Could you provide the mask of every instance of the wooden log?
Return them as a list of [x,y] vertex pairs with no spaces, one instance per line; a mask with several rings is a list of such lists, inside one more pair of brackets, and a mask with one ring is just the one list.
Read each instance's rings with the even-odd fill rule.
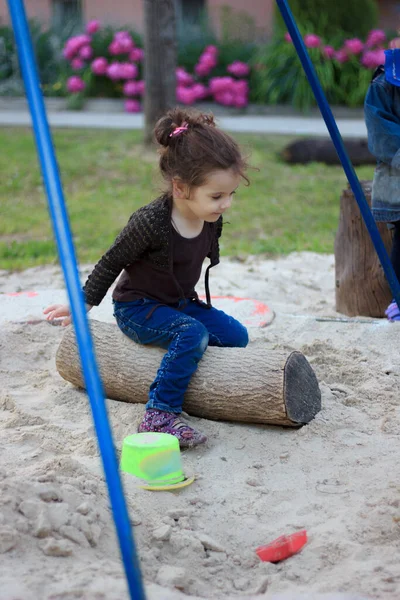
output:
[[[384,312],[393,297],[369,234],[350,186],[343,191],[340,201],[340,212],[339,223],[335,243],[336,311],[350,316],[384,317]],[[378,223],[378,229],[387,251],[390,252],[392,241],[392,234],[384,223]],[[361,181],[361,185],[368,203],[371,206],[371,199],[372,181]]]
[[[321,395],[314,371],[303,354],[299,352],[288,352],[249,345],[246,349],[208,347],[191,382],[185,398],[183,409],[190,414],[210,419],[295,426],[308,423],[321,409]],[[155,376],[165,351],[156,347],[138,345],[122,333],[116,325],[91,320],[91,329],[99,367],[107,397],[116,400],[146,404],[149,387]],[[63,378],[79,387],[84,387],[84,383],[73,329],[69,327],[65,332],[56,355],[57,370]]]
[[[337,165],[341,164],[333,142],[330,138],[301,138],[292,142],[284,148],[281,154],[281,158],[286,162],[293,164],[306,164],[312,162],[319,162],[331,165]],[[354,166],[370,164],[376,165],[376,158],[369,152],[367,139],[360,138],[358,139],[344,139],[344,145],[351,161]]]

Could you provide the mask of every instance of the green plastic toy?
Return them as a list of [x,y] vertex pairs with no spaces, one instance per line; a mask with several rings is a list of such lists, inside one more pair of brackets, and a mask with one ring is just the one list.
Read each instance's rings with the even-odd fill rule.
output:
[[194,477],[187,479],[183,472],[180,453],[179,442],[177,438],[169,434],[153,432],[147,432],[130,435],[124,439],[120,465],[122,471],[129,473],[144,481],[143,488],[156,490],[180,488],[193,482]]

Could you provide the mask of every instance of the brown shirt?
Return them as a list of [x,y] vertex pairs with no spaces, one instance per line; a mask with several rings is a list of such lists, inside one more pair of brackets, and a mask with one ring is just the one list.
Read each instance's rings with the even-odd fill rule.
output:
[[205,223],[202,232],[194,238],[184,238],[172,227],[172,241],[173,262],[172,273],[160,268],[143,259],[136,261],[124,270],[113,293],[113,299],[120,302],[136,300],[142,298],[150,298],[166,304],[175,304],[182,298],[197,298],[195,287],[200,277],[203,262],[211,250],[213,238],[213,230],[209,223]]
[[[124,269],[128,270],[140,261],[144,261],[158,270],[165,271],[170,277],[173,272],[173,254],[172,243],[173,239],[171,219],[172,207],[172,197],[168,194],[164,194],[152,202],[140,208],[131,215],[128,223],[118,236],[113,244],[101,258],[89,276],[83,288],[86,303],[92,305],[99,305],[106,294],[108,289]],[[221,235],[223,224],[221,216],[216,223],[209,223],[212,233],[211,249],[208,255],[210,262],[205,275],[205,286],[207,302],[210,305],[210,295],[208,283],[209,268],[219,263],[219,239]]]

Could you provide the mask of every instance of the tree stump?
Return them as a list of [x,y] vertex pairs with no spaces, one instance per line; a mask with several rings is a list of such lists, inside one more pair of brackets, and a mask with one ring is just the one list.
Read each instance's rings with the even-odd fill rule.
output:
[[[190,383],[183,407],[187,413],[208,419],[294,426],[308,423],[321,409],[321,394],[314,371],[303,354],[299,352],[287,352],[250,345],[246,348],[228,348],[208,347]],[[138,403],[147,403],[149,387],[155,376],[165,351],[153,346],[143,346],[135,343],[122,333],[116,325],[91,320],[91,328],[98,363],[106,396],[115,400]],[[56,355],[57,370],[63,378],[79,387],[85,388],[73,328],[69,327],[65,332]]]
[[[339,224],[335,240],[336,311],[351,316],[383,317],[386,309],[392,298],[391,292],[371,239],[350,186],[342,192],[340,204],[340,213]],[[387,251],[390,252],[392,241],[392,234],[385,223],[377,223],[378,229]],[[372,181],[362,181],[361,185],[369,206],[371,205],[371,199]]]

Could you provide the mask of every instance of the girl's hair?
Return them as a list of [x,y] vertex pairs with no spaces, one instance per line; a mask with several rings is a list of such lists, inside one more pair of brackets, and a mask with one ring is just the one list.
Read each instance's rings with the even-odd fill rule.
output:
[[186,109],[176,108],[167,112],[157,123],[154,130],[155,139],[161,147],[159,150],[160,158],[159,166],[164,179],[170,183],[174,177],[178,177],[191,188],[202,186],[212,171],[223,169],[234,169],[249,185],[249,180],[245,174],[248,165],[243,157],[237,144],[231,137],[216,127],[213,114],[205,114],[193,109]]

